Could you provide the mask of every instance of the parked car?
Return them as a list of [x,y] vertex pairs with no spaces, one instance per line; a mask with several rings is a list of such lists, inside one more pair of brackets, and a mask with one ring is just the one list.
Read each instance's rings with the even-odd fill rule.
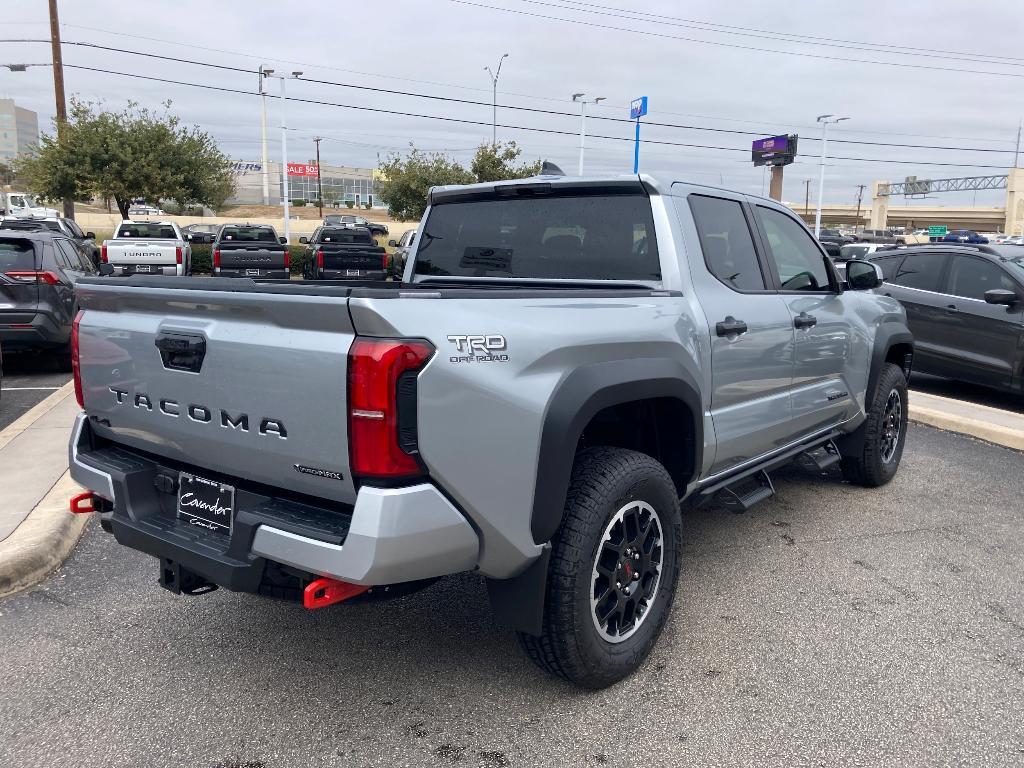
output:
[[306,245],[306,258],[304,262],[304,276],[308,279],[328,279],[349,278],[373,280],[384,280],[387,275],[388,257],[384,247],[378,246],[367,228],[347,225],[343,226],[323,226],[316,229],[311,238],[301,237],[299,242]]
[[870,259],[882,268],[885,280],[880,292],[897,299],[904,305],[916,345],[914,369],[921,372],[1017,392],[1024,391],[1024,256],[1015,246],[967,246],[934,244],[930,246],[910,246],[891,253],[877,253]]
[[854,236],[856,242],[889,243],[893,243],[897,244],[905,242],[905,238],[894,234],[890,230],[876,229],[865,229]]
[[849,243],[840,247],[838,256],[833,258],[834,265],[841,276],[845,275],[846,263],[853,260],[862,260],[870,258],[871,255],[881,250],[889,250],[901,247],[895,244],[875,243]]
[[8,352],[32,349],[54,351],[69,364],[72,325],[78,310],[76,287],[81,278],[97,275],[97,270],[90,259],[83,255],[70,238],[38,225],[34,230],[0,228],[0,342]]
[[362,217],[348,214],[331,214],[324,217],[323,221],[324,225],[332,225],[347,224],[357,226],[366,227],[375,236],[386,236],[389,231],[386,224],[376,222],[372,222]]
[[146,205],[132,205],[128,211],[128,216],[162,216],[166,215],[164,211],[158,207]]
[[112,265],[115,274],[126,276],[137,274],[179,275],[191,275],[191,246],[175,222],[142,222],[125,220],[116,228],[113,239],[104,241],[101,247],[101,261]]
[[78,249],[89,258],[98,269],[101,258],[101,248],[95,241],[95,234],[91,232],[83,232],[74,220],[62,217],[6,217],[0,221],[0,228],[19,229],[32,229],[38,226],[63,234],[73,241]]
[[212,243],[216,237],[222,225],[220,224],[201,224],[197,223],[182,227],[181,230],[186,239],[197,244]]
[[977,232],[973,230],[967,230],[962,229],[949,231],[942,239],[942,242],[953,243],[984,244],[988,244],[988,239]]
[[[810,231],[789,209],[770,199],[648,176],[546,177],[432,189],[404,284],[247,282],[232,289],[219,280],[91,281],[83,294],[77,382],[81,406],[70,444],[71,475],[92,494],[85,503],[119,542],[155,557],[161,585],[175,593],[201,593],[214,587],[287,596],[315,609],[394,584],[406,592],[443,575],[472,571],[486,577],[491,604],[502,624],[516,629],[528,657],[549,672],[595,689],[619,681],[644,662],[669,615],[685,552],[679,499],[718,502],[739,513],[775,493],[767,472],[797,458],[815,470],[838,464],[851,481],[870,487],[886,484],[897,472],[906,434],[907,387],[914,344],[898,301],[874,293],[880,273],[870,262],[849,262],[845,289]],[[96,359],[111,344],[134,363],[129,371]]]
[[56,209],[41,205],[33,195],[17,191],[4,192],[0,189],[0,215],[23,217],[55,217],[60,215]]
[[278,236],[275,229],[270,225],[226,224],[221,227],[212,246],[212,267],[214,276],[288,279],[290,275],[290,256],[286,238]]
[[407,260],[414,246],[417,230],[411,229],[404,232],[401,236],[398,241],[390,240],[388,245],[396,250],[391,253],[390,266],[390,270],[391,276],[395,279],[401,279],[404,273]]
[[840,249],[844,244],[856,242],[852,236],[843,235],[838,229],[821,229],[819,235],[818,239],[828,255],[834,258],[839,256]]

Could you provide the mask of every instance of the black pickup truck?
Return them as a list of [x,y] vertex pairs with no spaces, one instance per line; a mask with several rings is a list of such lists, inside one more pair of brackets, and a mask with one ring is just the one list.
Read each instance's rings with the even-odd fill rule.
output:
[[228,224],[221,228],[212,246],[212,257],[213,275],[223,277],[252,277],[286,279],[290,276],[290,258],[286,238],[279,237],[273,227],[268,225]]
[[386,278],[387,256],[385,249],[375,243],[373,236],[367,228],[363,227],[325,225],[315,230],[311,238],[300,238],[300,242],[307,246],[304,275],[308,279],[355,279],[382,280]]

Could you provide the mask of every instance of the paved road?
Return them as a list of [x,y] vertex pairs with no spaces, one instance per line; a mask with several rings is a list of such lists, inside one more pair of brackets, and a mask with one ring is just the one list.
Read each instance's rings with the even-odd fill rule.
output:
[[196,598],[173,597],[156,586],[156,561],[119,547],[93,523],[66,566],[41,586],[0,603],[0,765],[20,766],[347,766],[655,766],[1024,765],[1024,511],[1024,455],[925,427],[914,426],[900,476],[886,489],[870,491],[791,471],[778,475],[779,496],[741,517],[714,510],[687,513],[683,580],[674,614],[656,651],[637,676],[611,689],[593,694],[544,677],[523,658],[509,633],[492,625],[482,581],[472,575],[449,578],[414,596],[385,604],[342,606],[310,614],[296,606],[222,591]]
[[70,372],[62,372],[59,363],[52,355],[12,354],[5,354],[3,362],[4,366],[0,404],[0,431],[70,380]]
[[1024,395],[1007,392],[971,384],[939,378],[925,374],[913,373],[911,379],[911,388],[926,393],[1024,414]]

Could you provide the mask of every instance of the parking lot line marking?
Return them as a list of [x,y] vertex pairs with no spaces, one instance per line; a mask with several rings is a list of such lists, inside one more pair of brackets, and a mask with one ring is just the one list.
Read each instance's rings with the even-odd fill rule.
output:
[[62,387],[57,386],[50,387],[3,387],[1,391],[56,391]]

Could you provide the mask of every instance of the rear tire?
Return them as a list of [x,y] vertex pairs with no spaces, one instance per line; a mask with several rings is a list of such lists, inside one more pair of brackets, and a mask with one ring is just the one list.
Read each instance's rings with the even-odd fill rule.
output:
[[601,447],[586,449],[577,455],[567,496],[563,523],[552,542],[541,636],[518,633],[519,642],[529,658],[544,670],[591,689],[603,688],[625,678],[640,666],[657,640],[670,612],[679,575],[681,543],[681,517],[677,489],[664,467],[650,456],[625,449]]
[[890,482],[897,472],[905,444],[908,412],[908,391],[906,378],[902,369],[894,364],[886,363],[881,371],[865,422],[859,429],[863,431],[862,447],[858,455],[843,457],[841,464],[844,478],[853,483],[867,487],[878,487]]

